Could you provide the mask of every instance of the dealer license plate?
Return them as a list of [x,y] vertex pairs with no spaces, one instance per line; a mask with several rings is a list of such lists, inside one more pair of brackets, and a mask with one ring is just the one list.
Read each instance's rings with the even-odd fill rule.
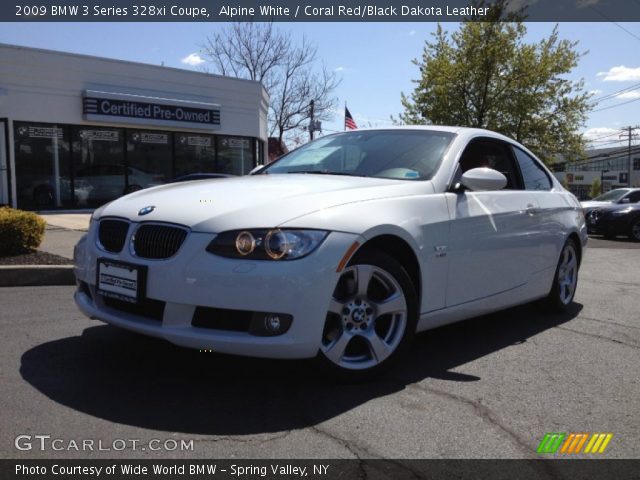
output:
[[132,303],[136,303],[141,299],[145,292],[144,291],[146,267],[105,259],[98,259],[97,268],[97,292],[104,296],[115,298]]

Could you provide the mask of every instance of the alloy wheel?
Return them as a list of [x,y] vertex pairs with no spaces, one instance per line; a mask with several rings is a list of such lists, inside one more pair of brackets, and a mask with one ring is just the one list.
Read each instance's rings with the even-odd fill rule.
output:
[[578,271],[578,262],[575,248],[572,243],[567,243],[562,252],[557,275],[557,281],[559,288],[559,299],[562,304],[567,305],[572,302],[577,283]]
[[326,358],[336,365],[349,370],[363,370],[377,366],[391,356],[401,343],[407,327],[408,309],[407,299],[397,279],[390,273],[379,266],[364,264],[356,264],[347,268],[341,276],[331,300],[322,340],[321,349]]

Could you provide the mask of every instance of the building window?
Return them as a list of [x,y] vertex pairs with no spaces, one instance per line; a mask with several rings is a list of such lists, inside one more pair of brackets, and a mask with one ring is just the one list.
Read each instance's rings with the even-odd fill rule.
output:
[[33,209],[70,207],[74,206],[68,131],[65,127],[53,124],[14,122],[15,164],[17,203],[18,207],[24,209]]
[[125,180],[124,133],[123,129],[103,127],[72,127],[73,147],[73,157],[76,197],[80,196],[78,206],[96,207],[123,195],[125,191]]
[[252,144],[253,140],[249,138],[223,136],[218,138],[218,172],[236,175],[243,175],[249,173],[253,168],[255,164],[255,160],[254,155],[255,149]]
[[175,176],[177,177],[193,173],[212,173],[217,172],[215,145],[215,137],[211,135],[206,135],[186,133],[175,133]]
[[130,192],[167,182],[175,177],[193,173],[222,173],[241,175],[249,173],[264,153],[264,144],[255,138],[184,132],[72,125],[60,125],[15,121],[14,126],[17,207],[26,209],[85,208],[97,207]]
[[136,130],[127,130],[127,155],[126,186],[124,190],[128,193],[149,187],[159,185],[173,179],[173,138],[171,132]]
[[633,170],[640,170],[640,158],[634,158],[633,161]]

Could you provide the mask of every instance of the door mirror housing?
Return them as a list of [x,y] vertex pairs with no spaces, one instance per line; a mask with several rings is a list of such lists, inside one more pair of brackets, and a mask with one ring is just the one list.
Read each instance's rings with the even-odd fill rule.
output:
[[624,204],[628,204],[630,203],[630,199],[627,197],[623,198],[622,198],[619,203]]
[[474,168],[467,171],[461,176],[461,184],[466,188],[472,191],[491,191],[503,189],[507,184],[507,178],[502,173],[490,168],[482,167],[480,168]]

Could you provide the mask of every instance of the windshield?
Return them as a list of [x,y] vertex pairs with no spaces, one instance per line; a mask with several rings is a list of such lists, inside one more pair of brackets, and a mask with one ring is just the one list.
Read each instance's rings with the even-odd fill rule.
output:
[[260,172],[269,174],[282,173],[301,173],[347,175],[408,180],[424,180],[432,178],[436,171],[446,150],[454,135],[450,132],[405,130],[385,130],[383,131],[354,131],[323,137],[291,152]]
[[592,200],[596,201],[611,202],[616,202],[624,196],[628,191],[625,189],[614,189],[597,197]]

